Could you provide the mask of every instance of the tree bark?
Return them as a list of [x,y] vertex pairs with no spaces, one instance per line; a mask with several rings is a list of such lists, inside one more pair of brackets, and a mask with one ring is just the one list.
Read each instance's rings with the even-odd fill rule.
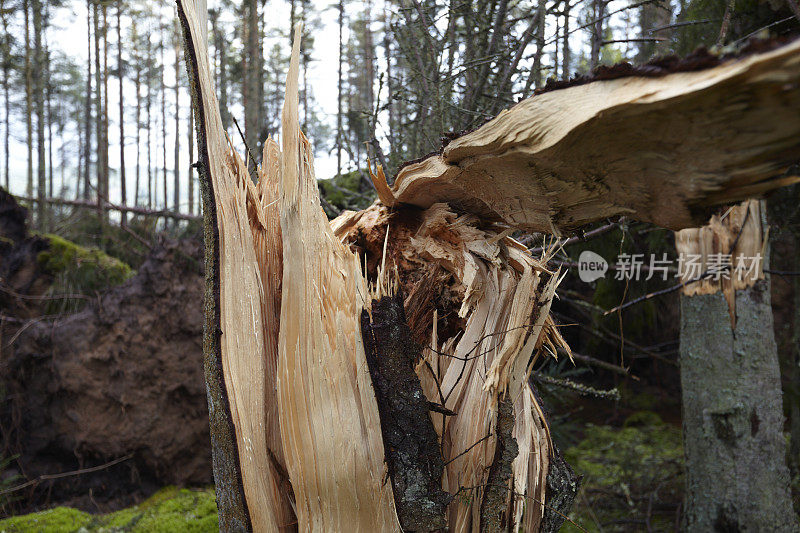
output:
[[166,66],[164,57],[165,45],[163,34],[167,29],[161,27],[162,34],[159,46],[160,71],[159,82],[159,88],[161,103],[161,158],[162,168],[163,202],[162,206],[165,210],[169,209],[168,194],[167,161],[167,151],[166,144],[167,140],[166,133],[166,93],[165,74]]
[[681,297],[681,340],[680,351],[684,438],[686,462],[686,526],[688,531],[798,531],[797,517],[793,511],[789,491],[789,474],[785,462],[786,446],[782,431],[783,421],[779,369],[773,330],[769,280],[762,280],[752,287],[736,291],[736,328],[731,329],[726,299],[719,293]]
[[258,147],[260,143],[258,137],[261,127],[261,112],[263,96],[259,80],[259,73],[262,68],[261,53],[259,46],[259,12],[257,0],[246,0],[244,4],[245,10],[245,33],[246,37],[243,62],[245,66],[243,90],[243,97],[245,120],[245,141],[249,151],[247,162],[248,167],[253,173],[257,162],[251,159],[258,156],[259,152]]
[[96,199],[98,208],[97,213],[98,218],[102,219],[101,199],[103,188],[103,177],[104,173],[103,166],[103,118],[102,95],[102,82],[100,48],[100,41],[101,37],[99,17],[100,8],[96,2],[93,5],[93,24],[95,75],[94,99],[95,109],[95,134],[97,141],[96,168],[96,178],[97,182],[95,192]]
[[343,110],[343,65],[344,61],[343,38],[344,8],[344,0],[339,0],[338,7],[339,14],[338,17],[339,36],[338,47],[338,69],[337,92],[337,121],[336,140],[337,166],[337,175],[341,175],[342,169],[342,152]]
[[181,77],[180,62],[181,48],[179,28],[177,20],[173,28],[174,33],[175,69],[175,84],[174,89],[175,107],[174,111],[175,119],[174,165],[173,197],[173,208],[174,212],[179,213],[181,196],[180,181],[180,108],[179,102],[180,98],[180,81]]
[[10,132],[9,128],[10,122],[10,61],[7,59],[10,54],[10,37],[8,33],[8,23],[7,14],[5,11],[5,0],[0,0],[0,6],[3,28],[2,46],[3,62],[3,68],[4,112],[4,165],[3,163],[5,189],[9,191],[10,178],[9,167],[10,157],[9,148]]
[[25,67],[26,113],[26,127],[27,139],[26,143],[27,155],[27,178],[26,193],[29,197],[33,195],[33,119],[34,114],[33,103],[34,82],[31,61],[32,63],[32,59],[30,31],[30,0],[24,0],[22,7],[24,11],[25,45]]
[[138,206],[140,199],[141,154],[141,71],[142,73],[141,62],[142,59],[139,54],[139,38],[137,30],[137,24],[135,18],[131,22],[131,38],[135,60],[135,77],[134,82],[136,98],[135,106],[136,151],[136,155],[133,205]]
[[90,197],[91,169],[91,161],[92,129],[93,124],[92,115],[92,28],[91,20],[92,8],[92,0],[87,0],[87,64],[85,101],[84,120],[85,131],[84,138],[84,151],[83,160],[85,168],[83,174],[84,179],[83,190],[83,199],[87,201]]
[[[764,278],[761,254],[765,247],[762,212],[758,202],[751,201],[730,209],[725,218],[714,216],[708,225],[699,229],[686,229],[676,234],[676,246],[682,257],[700,263],[704,273],[719,272],[721,253],[731,258],[723,275],[708,275],[704,280],[686,285],[681,296],[680,368],[681,374],[684,439],[686,462],[686,526],[689,531],[800,531],[791,503],[783,426],[780,375],[773,325],[769,280]],[[683,273],[684,281],[696,275]]]
[[[32,7],[34,34],[34,51],[33,72],[35,112],[36,116],[37,148],[37,197],[44,198],[47,194],[47,179],[45,161],[46,154],[45,133],[46,128],[44,99],[45,95],[44,79],[45,69],[45,61],[42,40],[42,7],[41,0],[32,0]],[[46,206],[39,202],[37,213],[37,221],[40,227],[46,231],[48,227],[46,216]]]
[[[124,111],[123,84],[124,76],[122,56],[121,22],[122,0],[118,0],[116,13],[117,17],[117,60],[119,87],[119,117],[120,149],[120,169],[119,174],[120,178],[121,202],[123,205],[127,205],[127,188],[126,179],[125,156]],[[127,223],[127,213],[121,212],[121,225],[124,227]]]

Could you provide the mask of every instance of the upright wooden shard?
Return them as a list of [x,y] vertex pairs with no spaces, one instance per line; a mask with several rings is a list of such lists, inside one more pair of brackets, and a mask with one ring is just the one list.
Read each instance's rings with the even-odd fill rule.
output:
[[294,522],[287,485],[281,481],[282,445],[274,432],[277,428],[277,400],[274,387],[277,346],[278,276],[262,276],[262,270],[279,264],[280,245],[276,210],[267,207],[275,195],[275,185],[264,179],[256,191],[243,162],[233,149],[223,128],[207,62],[207,51],[193,2],[179,3],[179,14],[183,27],[196,107],[201,162],[204,175],[204,210],[208,214],[206,232],[207,254],[214,252],[210,259],[208,303],[214,304],[212,322],[207,321],[204,341],[212,423],[212,446],[222,529],[250,528],[260,531],[275,531]]
[[278,394],[281,437],[286,451],[287,467],[295,496],[299,531],[400,531],[390,484],[384,483],[385,467],[377,406],[366,362],[360,327],[360,316],[369,295],[358,257],[336,239],[320,206],[310,143],[299,130],[297,84],[300,29],[296,30],[283,114],[283,146],[279,204],[283,246],[283,278],[278,367]]

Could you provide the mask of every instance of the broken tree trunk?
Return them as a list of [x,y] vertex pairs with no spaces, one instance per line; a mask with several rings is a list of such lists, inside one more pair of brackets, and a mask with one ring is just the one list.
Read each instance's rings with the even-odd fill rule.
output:
[[698,264],[697,273],[685,275],[684,282],[708,272],[707,279],[685,286],[681,298],[681,332],[680,339],[684,445],[686,457],[686,530],[691,531],[739,531],[760,530],[795,532],[799,529],[790,496],[781,394],[780,375],[773,325],[769,281],[763,274],[763,259],[766,255],[765,229],[759,201],[750,201],[731,209],[725,218],[714,216],[710,224],[700,229],[686,229],[676,233],[676,245],[684,261]]
[[[478,129],[449,142],[440,152],[400,169],[392,191],[384,189],[380,198],[384,204],[407,203],[425,208],[443,201],[487,219],[501,221],[519,229],[550,233],[573,229],[596,220],[620,214],[675,230],[703,225],[710,217],[709,206],[732,203],[799,180],[797,176],[781,174],[798,160],[798,138],[800,134],[800,93],[797,89],[800,67],[800,39],[769,52],[729,61],[705,70],[678,72],[655,78],[634,75],[573,86],[536,95],[503,112]],[[690,62],[684,68],[698,68]]]
[[[568,349],[548,311],[561,276],[508,236],[510,228],[475,199],[437,197],[413,206],[401,190],[390,191],[379,169],[375,180],[383,201],[359,213],[347,212],[329,224],[320,206],[310,145],[298,126],[298,41],[294,43],[283,114],[281,146],[267,139],[256,185],[223,130],[194,1],[178,0],[178,10],[185,37],[200,151],[206,235],[207,271],[205,354],[215,476],[221,530],[408,531],[437,530],[444,524],[452,531],[538,531],[545,510],[551,445],[547,423],[528,382],[531,365],[541,355]],[[707,194],[682,195],[678,184],[665,199],[677,198],[677,213],[714,200]],[[769,62],[764,69],[783,79],[799,76],[782,62]],[[585,207],[573,220],[592,220],[610,215],[609,209]],[[400,186],[418,190],[415,179],[432,183],[427,174],[402,179]],[[640,176],[608,174],[624,186],[633,187]],[[773,177],[776,166],[765,163],[761,176],[749,175],[752,182]],[[547,214],[522,206],[530,220],[552,220]],[[739,187],[733,195],[750,193]]]

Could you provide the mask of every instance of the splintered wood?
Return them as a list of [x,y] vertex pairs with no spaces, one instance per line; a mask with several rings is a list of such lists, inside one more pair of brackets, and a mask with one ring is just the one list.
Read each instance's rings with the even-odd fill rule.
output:
[[[506,499],[493,513],[531,531],[541,518],[550,443],[545,420],[526,383],[532,361],[546,347],[565,346],[547,313],[559,277],[526,254],[524,247],[504,236],[503,229],[479,229],[479,218],[458,215],[443,203],[398,219],[397,239],[384,239],[394,214],[377,205],[358,216],[348,213],[330,225],[320,207],[310,144],[298,127],[297,98],[298,42],[294,44],[283,117],[282,150],[271,138],[265,142],[263,162],[254,185],[241,158],[233,151],[220,123],[214,92],[199,90],[205,112],[204,126],[219,235],[219,294],[221,361],[235,435],[244,501],[254,531],[275,531],[297,527],[300,531],[400,531],[392,484],[387,482],[386,454],[372,380],[366,362],[360,321],[362,310],[371,311],[371,297],[391,296],[399,289],[385,279],[392,274],[406,280],[434,265],[447,272],[459,300],[450,311],[465,323],[464,331],[437,342],[435,322],[416,326],[428,339],[422,360],[414,369],[420,376],[426,398],[453,416],[425,415],[435,425],[433,454],[448,466],[439,483],[445,505],[455,496],[445,517],[452,531],[477,531],[481,522],[482,497],[495,454],[497,409],[501,397],[513,404],[513,438],[520,452],[509,460]],[[341,241],[355,227],[383,235],[379,253],[360,257]],[[370,289],[360,261],[382,262],[385,275],[374,277],[377,289]],[[210,83],[206,64],[199,62],[200,88]],[[394,260],[400,252],[406,256],[402,263]],[[191,9],[185,9],[189,23],[193,21]]]
[[[459,299],[434,311],[433,316],[458,315],[466,326],[452,337],[441,339],[438,319],[427,327],[427,347],[416,369],[428,401],[442,404],[457,415],[451,417],[432,413],[447,464],[442,486],[450,493],[461,495],[450,504],[449,525],[451,531],[477,531],[481,522],[481,505],[495,451],[498,402],[503,397],[513,402],[513,436],[520,450],[510,468],[512,479],[507,491],[509,513],[504,523],[535,532],[542,515],[550,444],[546,422],[527,383],[530,367],[541,353],[556,353],[558,347],[569,351],[548,313],[559,278],[557,272],[550,272],[528,254],[524,246],[503,235],[503,228],[480,229],[478,217],[456,214],[445,204],[436,204],[414,217],[395,216],[389,208],[377,205],[359,213],[347,212],[332,222],[337,234],[347,242],[367,250],[375,249],[374,244],[383,241],[387,226],[390,234],[387,260],[400,267],[402,279],[425,279],[427,270],[442,268],[451,274],[452,291]],[[415,296],[409,295],[406,300],[406,308],[425,304],[411,303]],[[404,226],[419,228],[414,233],[408,232]],[[434,294],[440,288],[431,286],[426,288]]]
[[766,255],[767,233],[763,225],[761,201],[750,200],[730,208],[721,215],[714,215],[706,226],[699,228],[688,228],[675,233],[675,240],[681,266],[681,282],[686,284],[682,289],[683,293],[690,296],[723,292],[728,304],[732,328],[736,324],[735,292],[751,286],[764,277],[764,259]]
[[[547,503],[546,482],[552,448],[547,423],[527,380],[537,358],[569,350],[549,312],[561,276],[507,235],[515,228],[554,231],[624,212],[677,229],[692,223],[696,208],[765,190],[783,182],[771,179],[798,146],[800,120],[774,120],[774,112],[798,117],[800,93],[781,89],[798,81],[800,43],[702,72],[600,82],[541,95],[516,106],[483,127],[448,144],[443,153],[404,168],[392,189],[378,167],[374,180],[381,202],[359,213],[346,212],[329,224],[321,209],[310,143],[298,126],[299,26],[295,31],[282,120],[281,145],[267,138],[256,184],[223,129],[209,71],[208,54],[194,1],[178,0],[195,100],[206,203],[207,238],[211,249],[207,336],[218,344],[205,344],[221,528],[259,531],[396,531],[446,529],[453,532],[538,530]],[[762,242],[744,221],[761,221],[756,206],[711,223],[716,249],[736,242],[736,254],[754,251]],[[705,148],[709,131],[729,146],[721,152]],[[706,238],[687,234],[678,240],[697,249]],[[399,401],[410,407],[395,418]],[[717,101],[734,102],[720,110]]]
[[670,74],[659,78],[628,77],[579,85],[534,96],[505,111],[481,127],[447,144],[442,152],[402,168],[392,190],[379,190],[383,204],[408,203],[426,208],[440,201],[490,220],[502,220],[515,228],[555,234],[607,217],[624,214],[674,230],[703,225],[710,215],[706,207],[740,201],[799,180],[797,174],[780,175],[798,161],[800,142],[800,39],[780,49],[727,62],[706,70]]

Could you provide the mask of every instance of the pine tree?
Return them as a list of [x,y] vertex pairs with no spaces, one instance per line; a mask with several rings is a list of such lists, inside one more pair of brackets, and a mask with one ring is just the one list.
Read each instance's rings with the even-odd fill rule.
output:
[[[120,180],[121,202],[124,206],[128,204],[127,199],[126,168],[125,163],[124,104],[123,90],[124,88],[124,68],[122,56],[122,50],[123,46],[121,24],[121,14],[123,6],[122,0],[117,0],[117,8],[116,12],[117,18],[117,62],[119,86],[119,108],[120,162],[120,168],[119,172]],[[127,226],[127,213],[123,211],[121,214],[121,226]]]

